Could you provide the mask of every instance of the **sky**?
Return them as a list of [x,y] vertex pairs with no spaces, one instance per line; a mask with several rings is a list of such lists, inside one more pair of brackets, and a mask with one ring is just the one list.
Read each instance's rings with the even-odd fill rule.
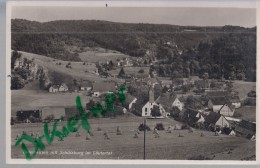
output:
[[12,19],[16,18],[42,22],[57,20],[104,20],[116,22],[135,23],[143,23],[164,24],[181,25],[185,26],[189,25],[194,26],[218,26],[231,25],[247,27],[251,27],[256,26],[256,9],[250,8],[204,8],[170,7],[101,7],[70,7],[32,6],[13,6],[11,9],[11,17]]

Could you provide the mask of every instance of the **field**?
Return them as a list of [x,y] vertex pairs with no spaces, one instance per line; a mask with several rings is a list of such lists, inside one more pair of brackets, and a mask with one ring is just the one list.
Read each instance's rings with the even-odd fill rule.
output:
[[[149,74],[149,67],[124,67],[124,70],[126,75],[131,75],[132,77],[132,75],[136,76],[137,75],[142,76],[140,75],[148,76]],[[120,73],[121,68],[117,68],[116,70],[107,71],[112,74],[118,75],[119,71]],[[144,71],[144,73],[138,73],[139,69],[140,70],[143,69]]]
[[236,118],[247,120],[254,122],[256,122],[256,106],[243,106],[243,107],[236,109],[235,112]]
[[93,49],[89,49],[86,51],[78,54],[82,61],[85,61],[94,63],[99,61],[104,63],[111,60],[115,63],[118,61],[116,61],[119,57],[119,59],[131,57],[129,56],[124,54],[117,51],[111,50],[107,50],[100,48],[97,48]]
[[238,92],[238,97],[239,95],[240,99],[242,99],[246,98],[248,93],[255,87],[256,87],[256,82],[250,82],[235,80],[237,81],[233,81],[233,90]]
[[[40,55],[29,53],[20,51],[18,51],[22,53],[22,56],[31,60],[34,59],[34,62],[39,65],[46,68],[50,72],[55,72],[67,75],[72,77],[73,78],[86,80],[95,81],[100,81],[105,79],[100,78],[97,74],[95,74],[96,67],[94,63],[86,62],[84,66],[83,63],[84,62],[70,62],[71,64],[71,67],[73,68],[67,68],[65,67],[69,62],[69,61],[63,61],[55,59]],[[121,82],[122,81],[115,78],[112,79],[115,81]],[[61,63],[61,65],[57,65],[57,63]],[[109,80],[110,78],[108,77],[107,79]]]
[[[50,145],[43,141],[46,145],[45,153],[38,154],[35,158],[64,159],[143,159],[143,132],[140,133],[138,138],[133,138],[134,132],[143,120],[141,117],[131,116],[123,116],[113,119],[107,118],[89,119],[94,136],[89,136],[90,140],[86,140],[86,131],[80,128],[79,133],[82,135],[76,138],[75,133],[70,133],[69,136],[64,138],[64,141],[59,141],[55,138],[54,142]],[[239,160],[248,157],[255,159],[255,142],[239,137],[235,137],[224,135],[214,136],[214,132],[207,132],[199,130],[196,130],[192,133],[188,133],[188,130],[173,130],[171,134],[164,131],[159,131],[160,137],[156,138],[152,131],[148,131],[146,135],[146,159],[177,160],[184,160],[201,155],[210,159],[227,160]],[[15,147],[15,136],[24,130],[29,134],[32,132],[42,134],[43,130],[43,123],[37,124],[19,124],[12,126],[12,134],[11,138],[12,150],[11,154],[13,158],[25,158],[20,147]],[[180,123],[170,119],[148,119],[147,124],[152,130],[156,123],[162,122],[166,129],[169,125],[173,126]],[[123,135],[116,135],[116,129],[119,125]],[[104,140],[104,130],[108,133],[110,140]],[[61,126],[66,124],[64,121],[59,124],[58,130],[60,130]],[[66,151],[78,152],[73,154],[65,154]],[[31,144],[27,146],[33,151],[33,147]],[[179,133],[185,136],[182,137],[178,137]],[[55,152],[56,150],[58,154],[51,154],[51,152]],[[96,130],[100,127],[101,131]],[[199,136],[203,133],[204,137]]]
[[76,104],[75,102],[76,96],[80,96],[83,105],[87,103],[89,101],[89,97],[81,95],[83,94],[81,93],[74,93],[76,92],[70,93],[49,93],[45,91],[37,90],[12,90],[11,95],[11,112],[12,110],[11,116],[15,116],[16,111],[21,109],[25,110],[32,109],[40,109],[44,107],[58,107],[75,106]]

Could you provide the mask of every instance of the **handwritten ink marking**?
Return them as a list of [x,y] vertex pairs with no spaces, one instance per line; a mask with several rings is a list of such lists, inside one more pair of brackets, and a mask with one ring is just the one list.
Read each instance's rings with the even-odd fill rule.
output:
[[[88,121],[88,119],[91,113],[94,117],[105,115],[106,111],[115,111],[115,107],[114,102],[116,101],[116,97],[114,93],[108,93],[105,98],[104,105],[105,103],[105,108],[100,104],[96,104],[95,106],[91,107],[89,112],[85,112],[85,111],[82,105],[81,100],[79,96],[76,97],[76,104],[79,115],[80,116],[73,116],[69,118],[67,122],[67,126],[62,126],[62,131],[58,131],[57,128],[58,122],[60,122],[64,120],[64,116],[61,116],[59,120],[54,122],[51,133],[50,135],[49,131],[49,127],[48,123],[44,123],[44,134],[38,138],[34,138],[28,135],[23,135],[16,141],[15,146],[17,146],[21,143],[21,148],[27,160],[31,160],[33,158],[37,155],[39,149],[42,151],[46,150],[45,149],[45,145],[42,140],[45,138],[48,144],[52,144],[53,141],[55,136],[59,138],[59,140],[63,140],[64,137],[68,136],[70,132],[76,132],[79,130],[80,126],[88,132],[92,129]],[[118,91],[118,98],[122,105],[126,104],[125,103],[126,98],[125,93],[126,85],[123,85]],[[31,153],[28,149],[23,140],[25,140],[33,144],[34,146],[34,150],[32,154]],[[79,123],[80,118],[81,119],[81,123]]]

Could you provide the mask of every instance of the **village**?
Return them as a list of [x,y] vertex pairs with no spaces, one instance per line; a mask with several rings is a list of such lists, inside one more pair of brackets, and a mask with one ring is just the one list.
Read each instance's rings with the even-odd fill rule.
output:
[[[228,80],[216,80],[206,78],[202,79],[197,76],[191,76],[187,78],[180,78],[172,79],[165,77],[161,77],[157,76],[156,72],[151,71],[147,68],[147,64],[141,59],[135,61],[135,68],[132,60],[128,58],[117,59],[117,65],[110,61],[98,63],[94,72],[102,81],[74,80],[72,85],[68,86],[66,83],[54,84],[50,85],[48,89],[49,94],[65,94],[77,93],[89,98],[89,102],[85,106],[87,111],[92,106],[101,102],[107,93],[116,93],[118,88],[123,84],[127,85],[126,98],[126,103],[123,105],[117,104],[117,109],[116,114],[122,115],[130,113],[138,117],[154,119],[159,119],[168,118],[178,121],[184,125],[196,129],[212,131],[218,134],[226,134],[232,136],[241,136],[254,141],[255,139],[256,127],[255,118],[247,118],[247,105],[255,110],[255,99],[256,91],[254,86],[247,94],[241,94],[237,91],[233,89],[233,85],[234,81]],[[67,107],[48,107],[30,110],[20,110],[16,112],[16,119],[12,118],[13,124],[16,122],[49,122],[59,119],[61,115],[65,115],[67,119],[71,116],[77,114],[77,108],[72,106]],[[180,124],[167,129],[182,128]],[[120,79],[120,82],[116,82],[114,79]],[[154,63],[151,62],[149,66]]]

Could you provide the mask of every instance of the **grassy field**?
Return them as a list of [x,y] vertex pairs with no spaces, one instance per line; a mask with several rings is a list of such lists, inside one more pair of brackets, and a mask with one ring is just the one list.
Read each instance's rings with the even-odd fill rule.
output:
[[82,61],[85,61],[94,63],[100,61],[98,62],[103,62],[103,63],[111,60],[115,63],[118,61],[116,61],[119,57],[119,59],[131,57],[129,56],[124,54],[117,51],[109,50],[105,50],[100,48],[97,48],[93,49],[87,49],[89,50],[81,53],[79,53],[79,57],[80,57]]
[[237,116],[236,118],[247,120],[251,121],[256,122],[256,106],[244,106],[235,110],[235,114],[233,114]]
[[25,110],[30,109],[40,109],[44,107],[61,107],[74,106],[76,105],[75,101],[77,95],[81,97],[82,104],[84,105],[89,101],[89,97],[85,96],[84,97],[82,93],[74,93],[76,92],[68,93],[70,92],[64,93],[49,93],[45,91],[37,90],[12,90],[11,95],[11,116],[15,116],[16,111],[21,109]]
[[233,81],[233,90],[238,92],[238,97],[239,95],[240,99],[243,99],[247,97],[247,95],[253,88],[254,87],[256,86],[256,82],[250,82],[235,80],[237,81]]
[[[49,154],[38,154],[35,158],[66,159],[143,159],[143,132],[140,133],[138,138],[133,138],[134,134],[134,131],[143,120],[141,117],[128,116],[126,117],[122,116],[114,119],[107,118],[91,119],[89,120],[92,127],[92,131],[94,135],[90,137],[90,140],[86,140],[86,131],[81,128],[79,131],[81,136],[76,138],[75,133],[70,133],[69,136],[64,138],[64,141],[58,141],[56,137],[54,141],[51,145],[46,145],[46,151]],[[225,135],[215,136],[213,132],[207,132],[199,130],[196,130],[192,133],[188,133],[188,130],[175,130],[171,133],[167,133],[164,131],[159,131],[160,137],[156,138],[152,131],[148,131],[146,135],[146,159],[177,160],[184,160],[201,155],[205,156],[211,159],[226,160],[239,160],[246,157],[253,157],[255,154],[255,142],[239,137],[234,137]],[[43,130],[43,124],[39,123],[40,124],[19,124],[12,126],[12,135],[11,139],[12,149],[11,154],[13,158],[25,158],[20,147],[15,147],[15,136],[23,130],[30,134],[32,132],[42,134]],[[170,119],[148,119],[147,124],[152,130],[156,123],[161,122],[165,125],[166,128],[171,125],[179,124],[175,121]],[[116,135],[116,127],[119,125],[123,135]],[[103,134],[105,130],[108,134],[111,140],[105,140]],[[72,151],[79,152],[76,154],[64,154],[65,151]],[[64,122],[60,122],[58,130],[62,127],[61,126],[67,124]],[[108,153],[101,155],[99,155],[95,151]],[[33,146],[28,144],[29,149],[33,151]],[[185,137],[178,137],[179,133],[183,134]],[[240,150],[241,146],[245,149],[251,149],[249,150]],[[57,150],[57,154],[52,154],[50,153]],[[102,131],[96,131],[99,126]],[[200,136],[202,132],[206,136],[202,137]]]
[[[63,61],[55,59],[40,55],[24,52],[18,51],[22,53],[22,56],[31,60],[34,59],[34,62],[39,65],[49,70],[49,72],[53,72],[52,71],[70,76],[75,79],[80,79],[93,81],[97,81],[108,80],[112,79],[115,81],[120,82],[124,82],[120,80],[115,78],[109,78],[109,77],[106,79],[101,78],[94,72],[96,68],[95,64],[94,63],[86,62],[84,66],[83,63],[84,62],[70,62],[71,64],[71,67],[73,68],[67,68],[65,67],[69,62],[69,61]],[[61,63],[61,65],[56,65],[56,63]]]
[[[128,75],[132,75],[130,76],[134,75],[134,76],[143,74],[144,76],[148,76],[149,74],[149,67],[124,67],[125,74]],[[120,73],[121,68],[117,68],[116,70],[107,71],[112,74],[118,75],[119,71]],[[142,68],[144,71],[144,73],[138,73]]]

